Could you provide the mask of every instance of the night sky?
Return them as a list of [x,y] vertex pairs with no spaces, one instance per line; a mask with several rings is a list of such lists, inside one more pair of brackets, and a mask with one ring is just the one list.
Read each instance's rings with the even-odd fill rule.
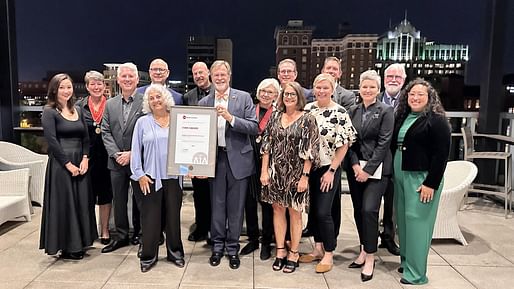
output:
[[[447,44],[469,44],[470,50],[467,84],[478,84],[484,40],[484,15],[486,0],[461,0],[403,1],[337,1],[333,0],[323,1],[270,1],[266,0],[252,1],[167,1],[137,1],[103,0],[73,1],[67,0],[17,0],[16,5],[16,22],[19,74],[19,80],[39,80],[46,76],[46,70],[69,71],[96,69],[101,71],[103,63],[119,63],[130,61],[136,63],[141,70],[147,70],[151,58],[162,57],[170,64],[171,79],[186,80],[186,42],[189,35],[228,37],[233,40],[233,87],[250,90],[255,89],[259,81],[268,75],[269,67],[275,64],[275,45],[273,34],[276,25],[286,25],[289,19],[303,19],[305,25],[316,26],[315,36],[336,37],[339,23],[350,22],[353,33],[372,33],[381,34],[388,30],[390,20],[394,26],[404,19],[406,9],[408,20],[431,42]],[[505,47],[506,61],[504,69],[505,73],[514,73],[514,54],[507,51],[514,52],[514,21],[508,24]],[[510,6],[507,15],[514,15],[514,1],[508,1]]]

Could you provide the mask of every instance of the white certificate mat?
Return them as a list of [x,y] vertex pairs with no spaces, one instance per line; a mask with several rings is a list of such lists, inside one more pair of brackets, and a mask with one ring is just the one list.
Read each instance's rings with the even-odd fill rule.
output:
[[215,169],[217,132],[217,116],[215,108],[208,107],[175,106],[171,108],[170,115],[171,119],[168,148],[168,174],[175,175],[186,175],[214,177]]

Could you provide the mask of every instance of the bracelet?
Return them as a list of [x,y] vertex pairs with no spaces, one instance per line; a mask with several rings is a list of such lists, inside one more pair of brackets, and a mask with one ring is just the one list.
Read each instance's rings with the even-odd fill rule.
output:
[[308,172],[302,172],[302,176],[306,176],[307,178],[310,177],[310,173]]
[[329,170],[331,173],[335,173],[336,171],[336,169],[335,169],[331,167],[330,166]]

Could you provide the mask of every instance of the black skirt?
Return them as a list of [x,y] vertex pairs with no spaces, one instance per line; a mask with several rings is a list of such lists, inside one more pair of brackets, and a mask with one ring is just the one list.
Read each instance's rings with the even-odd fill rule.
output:
[[[76,252],[83,251],[86,247],[91,246],[94,240],[98,238],[94,206],[94,199],[91,189],[89,177],[89,173],[75,177],[72,177],[70,172],[50,154],[47,167],[46,174],[40,240],[40,249],[45,249],[45,253],[52,255],[57,254],[60,250],[68,252]],[[62,148],[74,165],[79,166],[83,156],[81,148],[81,140],[77,139],[61,139],[60,144]]]

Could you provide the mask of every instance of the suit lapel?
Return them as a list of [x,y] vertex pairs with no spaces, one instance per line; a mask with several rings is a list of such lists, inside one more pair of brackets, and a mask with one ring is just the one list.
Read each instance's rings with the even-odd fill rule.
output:
[[123,96],[120,94],[118,98],[117,100],[116,98],[116,102],[114,107],[116,108],[117,112],[118,121],[123,131],[125,126],[124,124],[123,117]]
[[377,102],[370,108],[370,111],[366,120],[363,124],[362,130],[365,132],[370,124],[374,119],[374,115],[380,113]]

